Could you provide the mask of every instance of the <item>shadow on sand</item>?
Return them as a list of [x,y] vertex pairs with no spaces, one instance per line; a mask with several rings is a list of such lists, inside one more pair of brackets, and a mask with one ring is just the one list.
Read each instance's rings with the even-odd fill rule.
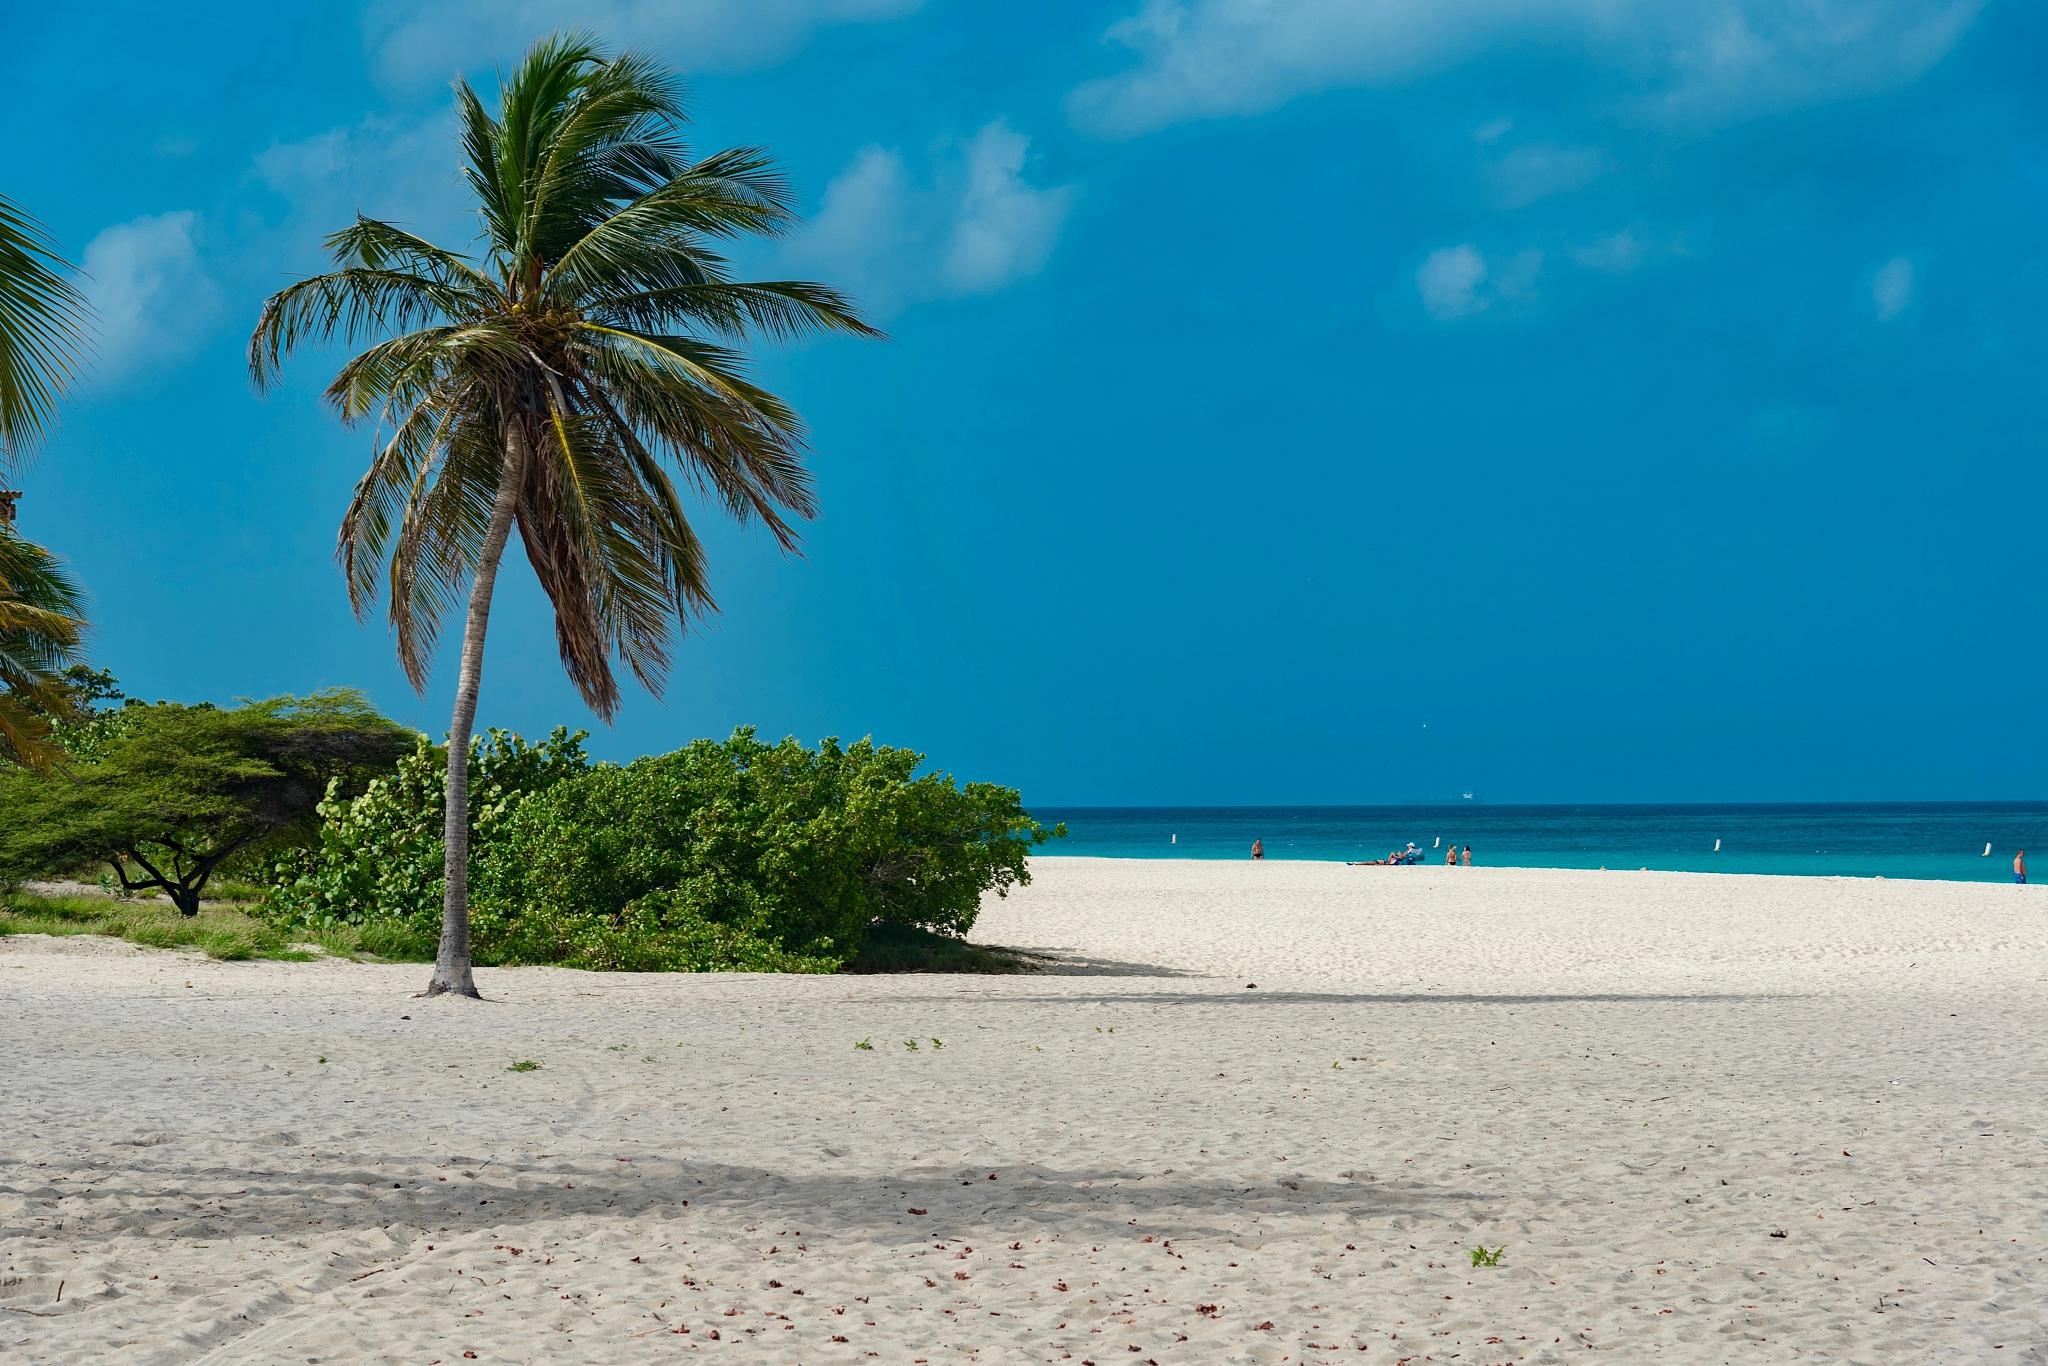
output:
[[965,1226],[1014,1238],[1052,1232],[1069,1239],[1127,1237],[1133,1219],[1170,1225],[1177,1236],[1232,1235],[1232,1227],[1256,1216],[1310,1213],[1345,1221],[1435,1211],[1455,1217],[1499,1198],[1484,1192],[1374,1179],[1363,1172],[1330,1179],[1286,1175],[1249,1185],[1130,1170],[1027,1167],[932,1169],[877,1173],[815,1172],[793,1175],[762,1168],[639,1157],[632,1163],[542,1163],[511,1170],[483,1158],[468,1162],[421,1152],[353,1155],[383,1164],[382,1172],[348,1168],[349,1156],[323,1154],[320,1167],[282,1169],[270,1163],[232,1169],[142,1163],[115,1171],[82,1165],[69,1174],[7,1161],[0,1197],[49,1199],[57,1177],[66,1240],[134,1234],[137,1209],[149,1209],[148,1235],[157,1239],[317,1238],[359,1230],[418,1231],[447,1242],[463,1232],[491,1232],[537,1221],[671,1217],[695,1236],[736,1237],[740,1226],[784,1221],[841,1239],[916,1246]]

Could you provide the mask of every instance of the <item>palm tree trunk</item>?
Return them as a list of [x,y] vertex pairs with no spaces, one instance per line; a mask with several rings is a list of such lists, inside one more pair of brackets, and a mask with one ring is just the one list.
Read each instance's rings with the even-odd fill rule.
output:
[[468,885],[468,790],[470,743],[478,697],[487,629],[496,576],[515,518],[529,448],[525,433],[516,418],[507,428],[505,460],[492,506],[491,518],[476,567],[468,608],[456,697],[447,740],[448,752],[445,792],[444,917],[434,971],[424,997],[452,994],[480,998],[473,979],[470,943]]

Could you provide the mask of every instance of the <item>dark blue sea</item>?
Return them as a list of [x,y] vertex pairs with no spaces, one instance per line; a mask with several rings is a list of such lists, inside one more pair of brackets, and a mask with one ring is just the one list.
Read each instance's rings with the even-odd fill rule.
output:
[[1065,822],[1069,835],[1042,848],[1041,854],[1157,858],[1243,859],[1258,838],[1270,859],[1343,860],[1377,859],[1413,840],[1441,864],[1444,844],[1470,845],[1479,865],[1688,871],[1964,880],[2010,881],[2015,850],[2036,849],[2041,877],[2048,877],[2048,802],[1835,804],[1522,806],[1461,802],[1455,804],[1365,807],[1116,808],[1048,808],[1032,812],[1041,822]]

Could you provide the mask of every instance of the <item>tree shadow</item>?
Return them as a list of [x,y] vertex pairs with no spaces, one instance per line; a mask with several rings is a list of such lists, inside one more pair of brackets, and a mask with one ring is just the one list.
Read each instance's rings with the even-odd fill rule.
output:
[[[702,1234],[704,1219],[736,1227],[781,1222],[839,1239],[909,1246],[971,1228],[981,1237],[1020,1238],[1050,1234],[1097,1241],[1130,1235],[1132,1220],[1170,1226],[1175,1236],[1233,1237],[1254,1217],[1290,1214],[1349,1220],[1438,1211],[1452,1217],[1500,1198],[1477,1190],[1437,1188],[1349,1172],[1335,1179],[1286,1174],[1249,1185],[1133,1170],[1018,1167],[789,1174],[765,1168],[647,1158],[603,1168],[604,1158],[507,1169],[489,1161],[449,1163],[445,1155],[382,1153],[382,1173],[325,1164],[317,1168],[125,1166],[110,1180],[106,1168],[82,1165],[61,1186],[65,1239],[135,1235],[138,1211],[149,1209],[148,1237],[198,1240],[319,1238],[355,1231],[412,1229],[448,1238],[540,1221],[671,1219]],[[30,1190],[0,1184],[0,1195],[50,1197],[54,1169],[0,1160],[10,1177],[29,1179]]]
[[1122,976],[1156,978],[1198,978],[1204,974],[1152,964],[1099,957],[1068,947],[989,946],[991,951],[1012,956],[1022,961],[1035,973],[1051,976]]

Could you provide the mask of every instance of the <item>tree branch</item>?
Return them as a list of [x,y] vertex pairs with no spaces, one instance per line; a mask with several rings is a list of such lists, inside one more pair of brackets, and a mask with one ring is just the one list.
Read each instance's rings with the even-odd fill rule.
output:
[[144,891],[157,884],[130,881],[126,873],[124,856],[116,855],[110,862],[123,890],[129,892]]
[[159,887],[168,892],[179,890],[181,885],[170,880],[136,849],[127,850],[127,856],[132,858],[147,872],[153,877],[153,882],[140,884],[137,889],[145,889],[152,886]]

